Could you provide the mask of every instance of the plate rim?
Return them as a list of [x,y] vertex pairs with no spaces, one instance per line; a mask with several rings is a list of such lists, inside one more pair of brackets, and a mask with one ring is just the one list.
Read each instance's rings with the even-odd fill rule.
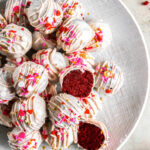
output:
[[150,71],[149,66],[150,68],[150,63],[148,49],[147,44],[144,37],[143,33],[140,26],[137,21],[135,17],[131,11],[122,0],[118,0],[118,1],[124,8],[130,16],[133,21],[135,24],[138,30],[141,37],[142,43],[143,41],[144,48],[146,55],[146,59],[148,68],[147,73],[148,76],[147,81],[147,88],[145,96],[144,102],[139,115],[137,118],[137,120],[130,132],[124,140],[118,147],[117,150],[121,150],[122,147],[123,149],[123,147],[127,142],[134,132],[137,127],[144,112],[148,99],[149,92],[150,86],[150,79],[149,74],[150,76]]

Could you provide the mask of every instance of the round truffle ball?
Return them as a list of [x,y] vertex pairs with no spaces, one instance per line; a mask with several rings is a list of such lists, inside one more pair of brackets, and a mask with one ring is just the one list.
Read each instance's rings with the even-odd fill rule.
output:
[[87,45],[89,41],[91,41],[94,35],[94,32],[90,26],[84,21],[80,19],[73,17],[72,18],[66,19],[62,25],[59,29],[57,33],[57,45],[58,47],[63,49],[66,53],[71,53],[75,51],[81,50]]
[[53,1],[55,0],[38,0],[34,1],[31,1],[30,7],[26,8],[26,13],[29,21],[32,26],[37,29],[41,32],[45,34],[49,34],[55,31],[57,27],[61,24],[63,16],[63,13],[61,8],[58,4]]
[[61,87],[63,92],[66,93],[70,94],[76,97],[82,98],[87,97],[89,96],[94,86],[94,77],[93,70],[90,69],[84,66],[78,65],[80,66],[72,66],[68,67],[60,73],[60,81]]
[[28,7],[30,5],[30,1],[24,0],[7,0],[6,4],[5,13],[5,17],[7,21],[9,24],[12,23],[23,26],[25,26],[29,24],[25,13],[24,11],[26,7]]
[[30,97],[33,93],[37,93],[38,94],[43,92],[46,88],[48,84],[48,75],[47,71],[43,66],[30,61],[26,62],[25,62],[15,69],[14,73],[13,74],[13,85],[16,90],[17,95],[21,97],[26,97],[26,98]]
[[78,142],[77,142],[80,147],[86,150],[91,150],[89,149],[96,150],[102,150],[106,148],[108,141],[108,134],[107,129],[103,123],[92,120],[88,120],[86,121],[82,121],[79,123],[78,132],[78,136],[77,134],[78,140]]
[[42,127],[45,122],[45,120],[47,116],[46,109],[46,105],[45,101],[41,97],[36,94],[27,99],[19,99],[13,104],[11,112],[11,116],[13,124],[18,128],[22,129],[20,130],[29,131],[38,130]]
[[64,93],[57,95],[52,97],[48,105],[49,115],[50,113],[50,119],[54,122],[56,127],[61,128],[66,128],[76,126],[79,122],[79,121],[82,116],[84,112],[84,109],[82,105],[82,102],[80,101],[75,97],[71,95]]
[[77,130],[78,132],[77,126],[73,127],[65,128],[59,128],[55,127],[50,121],[46,123],[43,127],[42,133],[43,137],[48,144],[53,148],[51,149],[67,148],[72,144],[75,143],[77,143]]
[[90,51],[101,50],[105,48],[111,44],[112,38],[112,33],[110,28],[108,24],[98,21],[90,21],[88,24],[90,25],[94,32],[95,33],[92,40],[88,43],[84,49],[87,51]]
[[107,61],[99,63],[96,67],[95,76],[95,86],[97,90],[100,93],[98,94],[111,95],[117,93],[119,91],[123,84],[124,78],[123,79],[123,74],[118,66],[117,66],[112,62]]
[[8,24],[0,33],[0,52],[1,54],[6,56],[10,58],[16,58],[21,57],[27,53],[29,51],[32,46],[32,36],[31,32],[27,29],[21,26],[20,26],[13,24]]
[[10,147],[14,150],[25,150],[38,149],[38,148],[41,144],[43,140],[40,132],[38,131],[26,132],[22,130],[21,130],[18,128],[14,128],[12,131],[7,134],[8,136],[8,142]]

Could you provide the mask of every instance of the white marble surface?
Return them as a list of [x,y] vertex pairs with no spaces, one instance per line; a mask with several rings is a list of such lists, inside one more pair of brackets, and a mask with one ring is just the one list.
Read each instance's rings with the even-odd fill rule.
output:
[[[121,149],[122,150],[150,150],[150,93],[149,91],[148,103],[147,101],[146,107],[141,119],[137,127],[132,135],[127,142]],[[133,15],[136,19],[140,26],[145,38],[148,47],[148,51],[150,55],[150,3],[148,6],[144,6],[140,4],[144,1],[140,0],[122,0],[132,13]]]

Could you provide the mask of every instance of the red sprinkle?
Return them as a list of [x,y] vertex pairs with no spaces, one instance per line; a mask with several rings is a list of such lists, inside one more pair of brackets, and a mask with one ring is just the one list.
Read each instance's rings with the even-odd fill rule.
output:
[[16,33],[16,31],[12,30],[11,30],[8,32]]
[[48,138],[48,135],[43,135],[43,138],[46,139]]
[[62,13],[58,10],[56,10],[56,16],[60,16],[61,14]]
[[45,26],[49,31],[52,27],[53,26],[49,23],[46,23]]
[[141,5],[148,5],[149,3],[149,1],[145,1],[141,3],[143,4]]
[[56,135],[57,134],[57,130],[56,132],[55,130],[51,132],[52,135]]
[[93,74],[89,71],[86,70],[83,72],[79,70],[74,70],[72,71],[65,76],[63,82],[62,86],[62,90],[65,94],[66,93],[70,94],[76,97],[85,97],[89,96],[89,95],[91,92],[93,85],[94,81]]
[[4,109],[2,113],[3,113],[4,116],[9,116],[10,110],[6,109]]
[[22,31],[24,31],[24,28],[21,28]]
[[110,89],[106,89],[106,91],[104,91],[108,94],[112,92],[111,91]]
[[33,112],[33,110],[28,110],[27,112],[30,114],[34,113]]
[[28,1],[27,3],[27,7],[29,7],[31,5],[31,1]]
[[89,109],[85,109],[87,110],[83,113],[87,114],[91,114],[90,113]]
[[103,133],[101,129],[93,124],[86,123],[82,122],[81,121],[79,125],[78,138],[78,143],[83,149],[90,150],[97,150],[101,148],[101,146],[104,142],[105,138]]

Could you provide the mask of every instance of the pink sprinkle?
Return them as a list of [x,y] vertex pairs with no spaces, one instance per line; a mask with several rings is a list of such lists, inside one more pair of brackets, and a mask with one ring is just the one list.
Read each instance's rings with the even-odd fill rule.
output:
[[23,102],[22,106],[25,107],[25,104]]
[[20,108],[18,115],[21,116],[25,116],[25,112],[21,109]]
[[69,28],[70,31],[74,26],[75,25],[71,25]]
[[24,149],[27,149],[28,147],[29,146],[24,146]]
[[66,71],[63,71],[59,74],[62,74]]
[[22,119],[19,120],[22,124],[23,120]]
[[15,43],[17,35],[16,37],[16,34],[13,38],[12,44],[13,43]]
[[25,132],[21,132],[18,136],[19,139],[25,139],[26,135]]
[[99,67],[96,67],[97,72],[99,69]]
[[11,43],[11,41],[9,40],[6,42]]
[[42,47],[45,47],[47,45],[44,43],[43,42]]
[[70,121],[75,123],[76,122],[74,118],[71,118]]
[[13,9],[14,14],[15,13],[19,13],[20,8],[18,7],[20,6],[15,6]]
[[44,22],[40,19],[40,24],[43,24],[44,26],[45,22]]
[[65,118],[64,116],[60,122],[60,125],[65,119]]
[[40,64],[43,65],[44,63],[44,59],[42,59]]

